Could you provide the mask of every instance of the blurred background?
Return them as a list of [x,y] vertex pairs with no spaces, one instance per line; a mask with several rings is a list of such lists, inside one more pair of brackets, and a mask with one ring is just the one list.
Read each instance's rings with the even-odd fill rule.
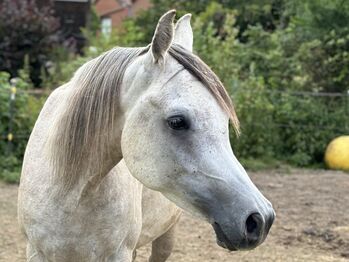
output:
[[[176,0],[0,0],[0,180],[18,184],[24,150],[32,128],[43,104],[50,92],[70,79],[78,67],[92,58],[116,46],[144,46],[150,43],[157,21],[162,14],[172,8],[177,9],[178,17],[188,12],[192,13],[192,25],[194,33],[194,52],[202,58],[221,79],[233,99],[241,125],[242,135],[238,138],[231,131],[231,140],[234,152],[245,167],[254,174],[253,178],[272,199],[280,200],[276,207],[285,209],[294,203],[298,208],[284,213],[287,217],[307,211],[309,225],[302,228],[297,227],[304,217],[299,217],[286,226],[275,223],[284,239],[274,239],[274,244],[283,243],[283,248],[294,241],[299,241],[299,234],[307,239],[300,244],[311,243],[323,250],[334,252],[327,260],[302,258],[289,261],[340,261],[349,257],[349,240],[338,233],[335,228],[344,226],[349,233],[347,208],[349,199],[344,196],[349,187],[348,174],[322,170],[332,165],[324,161],[327,145],[336,137],[349,135],[349,0],[198,0],[194,1]],[[331,159],[343,158],[341,169],[349,169],[349,138],[339,143],[341,148]],[[316,211],[312,209],[312,204],[321,202],[325,205]],[[260,261],[261,254],[254,260],[250,258],[242,261]],[[9,188],[1,183],[4,193]],[[311,173],[303,178],[300,173]],[[262,261],[279,261],[269,258]],[[313,229],[312,223],[320,227]],[[315,224],[319,217],[324,219]],[[15,191],[8,191],[11,197]],[[317,196],[313,201],[308,199]]]
[[231,135],[234,151],[246,166],[253,170],[287,165],[303,167],[324,167],[324,154],[327,144],[335,137],[349,133],[349,2],[344,0],[247,0],[188,1],[156,0],[119,1],[113,0],[0,0],[0,11],[0,165],[3,170],[0,176],[9,181],[17,181],[24,149],[32,127],[46,97],[54,89],[69,80],[80,65],[103,52],[116,46],[144,46],[150,42],[158,17],[171,8],[177,8],[179,16],[189,12],[193,13],[194,50],[219,76],[232,96],[242,125],[242,136],[238,139]]

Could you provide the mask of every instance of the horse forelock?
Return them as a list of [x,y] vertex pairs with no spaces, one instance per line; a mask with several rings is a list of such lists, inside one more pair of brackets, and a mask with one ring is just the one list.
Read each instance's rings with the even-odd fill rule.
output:
[[[115,48],[88,62],[79,69],[71,80],[71,95],[54,123],[48,142],[49,155],[55,172],[64,184],[64,189],[68,190],[80,179],[77,174],[91,170],[95,172],[102,168],[105,161],[113,155],[114,130],[121,127],[115,126],[118,112],[120,88],[125,71],[135,58],[143,54],[149,50],[149,46],[144,48]],[[169,50],[169,54],[208,88],[223,109],[228,113],[235,131],[239,134],[239,123],[231,99],[220,80],[208,66],[197,56],[177,45],[173,44]]]

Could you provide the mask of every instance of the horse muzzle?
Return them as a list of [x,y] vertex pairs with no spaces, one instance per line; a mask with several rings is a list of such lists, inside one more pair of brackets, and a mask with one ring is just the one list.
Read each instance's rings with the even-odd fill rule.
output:
[[239,225],[235,223],[231,224],[224,222],[219,222],[219,218],[214,222],[212,224],[216,234],[217,240],[218,245],[231,251],[243,250],[247,250],[252,249],[256,247],[262,243],[265,239],[272,225],[275,218],[275,214],[274,209],[270,208],[263,214],[259,212],[252,212],[247,216],[242,219],[243,222]]

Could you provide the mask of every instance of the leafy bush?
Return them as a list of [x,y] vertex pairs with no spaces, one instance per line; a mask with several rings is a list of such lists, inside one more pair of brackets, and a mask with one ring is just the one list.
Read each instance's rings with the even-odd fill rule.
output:
[[198,14],[206,13],[207,7],[213,5],[219,5],[221,8],[214,13],[214,16],[209,16],[214,28],[218,29],[223,26],[225,17],[225,10],[234,10],[237,14],[235,24],[235,28],[239,31],[237,36],[242,42],[246,40],[243,34],[248,28],[251,25],[261,24],[266,31],[274,31],[279,25],[286,26],[289,20],[288,15],[285,10],[290,1],[282,0],[236,0],[232,1],[222,0],[202,0],[198,1],[176,0],[151,0],[154,7],[142,12],[136,19],[136,24],[142,28],[143,30],[146,42],[150,43],[154,28],[160,16],[167,11],[171,9],[176,9],[179,16],[189,12],[195,14],[194,20]]
[[[241,123],[242,135],[238,138],[231,133],[231,140],[234,151],[244,163],[253,169],[282,166],[285,162],[298,166],[308,166],[321,165],[325,148],[329,141],[335,137],[349,132],[349,97],[333,96],[329,97],[323,96],[323,92],[334,92],[345,93],[349,88],[349,26],[349,5],[347,1],[335,0],[315,0],[299,1],[269,0],[235,1],[202,1],[194,4],[190,1],[172,1],[154,0],[155,7],[148,10],[134,20],[127,20],[124,24],[124,29],[115,31],[108,37],[96,34],[94,30],[84,30],[84,34],[90,45],[84,49],[84,56],[63,54],[64,59],[55,61],[52,74],[45,77],[45,86],[54,88],[68,81],[79,66],[99,54],[116,46],[143,46],[149,43],[158,17],[172,6],[178,10],[179,15],[193,11],[194,51],[219,75],[232,97]],[[22,92],[32,86],[28,75],[29,59],[22,57],[20,61],[26,60],[17,85],[19,89],[15,106],[13,152],[9,154],[6,138],[9,120],[9,97],[10,93],[9,74],[0,72],[0,133],[3,137],[0,141],[0,152],[3,156],[0,160],[0,178],[13,182],[17,181],[20,170],[20,162],[26,143],[26,139],[17,139],[19,135],[28,136],[44,100]],[[3,29],[0,24],[0,38]]]
[[19,183],[21,165],[21,161],[17,158],[14,156],[5,156],[7,157],[0,156],[0,179],[1,179],[6,182],[11,183]]
[[35,84],[40,83],[40,69],[48,59],[48,57],[53,47],[57,45],[55,34],[59,24],[58,20],[53,16],[52,1],[48,1],[42,8],[39,8],[35,0],[2,0],[0,3],[0,40],[0,71],[5,71],[10,72],[12,76],[16,76],[19,69],[23,67],[23,63],[25,55],[29,55],[30,62],[30,66],[32,70],[30,75]]
[[[208,63],[221,79],[232,96],[242,125],[242,134],[238,140],[232,133],[231,138],[233,147],[237,155],[248,163],[251,158],[278,159],[299,166],[307,166],[322,162],[324,149],[332,138],[347,131],[348,119],[345,110],[345,97],[336,97],[332,98],[313,96],[298,92],[344,91],[347,87],[346,65],[337,66],[340,57],[346,57],[346,40],[341,39],[346,37],[346,29],[310,37],[307,30],[299,30],[299,20],[294,17],[303,13],[294,11],[292,6],[279,18],[281,25],[269,31],[252,19],[250,24],[257,24],[241,30],[236,26],[241,24],[241,5],[235,11],[214,1],[209,5],[192,7],[189,2],[175,1],[174,7],[190,5],[197,14],[193,17],[194,51]],[[124,31],[116,31],[109,37],[100,36],[84,31],[90,45],[85,51],[85,56],[72,59],[70,63],[63,63],[57,79],[62,82],[67,81],[78,67],[87,60],[115,46],[147,45],[149,36],[146,29],[138,25],[155,12],[159,12],[166,7],[156,8],[149,10],[134,21],[126,21]],[[266,1],[267,8],[263,15],[271,12],[277,1]],[[328,48],[329,42],[335,45],[335,49]],[[281,1],[277,5],[281,8],[286,8]],[[156,20],[151,25],[153,31]],[[256,10],[263,7],[256,5]],[[181,9],[179,13],[186,13]]]
[[[12,109],[10,109],[10,98],[11,94],[10,75],[6,72],[0,72],[0,153],[0,177],[9,182],[17,182],[19,178],[21,162],[29,135],[44,101],[44,97],[37,98],[37,97],[28,94],[28,89],[32,87],[32,83],[30,82],[28,73],[24,70],[20,70],[20,77],[16,78],[16,85],[17,89],[16,94],[16,99],[12,101]],[[10,125],[12,125],[12,130],[13,140],[8,142],[8,136],[10,133]]]
[[56,61],[54,68],[50,75],[45,75],[44,84],[47,87],[53,89],[69,81],[77,69],[86,62],[106,51],[118,46],[126,46],[131,47],[147,45],[144,41],[144,34],[142,29],[131,20],[126,20],[123,24],[123,29],[114,29],[108,37],[93,30],[82,29],[83,34],[88,44],[83,51],[83,55],[70,54],[69,57]]
[[[244,32],[244,37],[248,42],[241,42],[238,38],[239,31],[234,27],[236,12],[213,3],[203,12],[198,15],[194,22],[195,45],[194,49],[213,69],[220,77],[232,95],[241,122],[242,134],[238,140],[233,133],[231,137],[233,147],[237,155],[245,159],[256,158],[275,158],[299,166],[307,166],[322,162],[324,150],[329,141],[335,137],[348,131],[349,120],[346,105],[349,101],[349,97],[332,97],[320,96],[322,91],[335,91],[344,93],[348,82],[345,73],[347,64],[340,67],[331,63],[339,63],[339,57],[346,56],[345,44],[332,31],[332,41],[341,44],[341,48],[336,48],[330,56],[326,50],[329,34],[318,39],[304,38],[299,38],[299,29],[291,22],[287,28],[281,28],[272,32],[266,31],[260,26],[252,26]],[[218,12],[225,17],[223,26],[217,29],[213,23],[213,17]],[[340,35],[344,35],[346,31],[344,27]]]

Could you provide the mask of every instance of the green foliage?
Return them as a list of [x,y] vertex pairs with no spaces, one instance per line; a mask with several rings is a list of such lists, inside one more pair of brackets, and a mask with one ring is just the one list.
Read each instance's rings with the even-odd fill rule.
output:
[[[269,158],[279,159],[298,166],[307,166],[322,162],[323,154],[328,143],[331,139],[348,131],[349,118],[346,110],[347,97],[332,97],[312,96],[309,92],[339,92],[344,93],[348,88],[348,81],[346,71],[349,64],[342,64],[343,56],[347,56],[348,48],[346,41],[337,39],[339,35],[347,34],[344,27],[338,35],[331,32],[320,38],[299,37],[299,28],[292,22],[285,28],[280,28],[271,32],[266,30],[261,26],[250,26],[244,33],[243,38],[249,40],[245,42],[239,41],[239,31],[235,28],[237,12],[213,3],[207,7],[205,11],[198,14],[194,22],[194,49],[212,68],[222,80],[233,97],[241,123],[242,135],[237,139],[233,133],[231,137],[232,145],[237,155],[243,159],[258,158],[264,159]],[[212,21],[217,12],[225,16],[224,23],[221,27],[215,27]],[[342,45],[333,49],[327,49],[329,36],[335,45]]]
[[305,1],[301,0],[295,0],[287,2],[287,12],[291,15],[291,19],[292,23],[297,25],[300,35],[304,38],[312,39],[317,38],[321,38],[325,34],[333,30],[339,32],[343,30],[343,28],[347,27],[349,23],[349,2],[344,0],[309,0]]
[[21,161],[17,158],[14,156],[10,156],[6,157],[0,156],[0,179],[6,182],[11,183],[17,183],[19,182]]
[[110,36],[106,36],[97,32],[85,29],[82,29],[83,34],[88,44],[84,50],[84,55],[79,55],[71,54],[67,57],[63,57],[60,61],[56,61],[55,66],[50,75],[46,75],[44,78],[46,87],[53,89],[69,81],[72,77],[75,71],[83,64],[104,52],[109,50],[118,46],[132,47],[146,45],[144,42],[144,34],[141,28],[135,24],[133,20],[126,20],[123,24],[123,29],[113,29]]
[[87,27],[87,31],[88,30],[95,33],[99,31],[100,29],[101,22],[99,17],[98,16],[96,9],[93,5],[90,10],[90,15]]
[[[238,138],[232,132],[231,137],[232,147],[242,163],[252,170],[285,167],[284,163],[300,166],[320,166],[323,160],[323,154],[328,143],[335,137],[349,132],[349,97],[341,96],[326,97],[321,95],[326,92],[346,93],[349,88],[349,2],[341,0],[297,0],[293,1],[277,0],[239,0],[229,1],[223,0],[177,1],[153,0],[154,7],[149,9],[133,20],[125,20],[123,29],[114,30],[109,37],[96,33],[99,24],[96,16],[91,26],[83,31],[88,43],[83,56],[70,54],[61,48],[52,49],[49,55],[58,58],[50,70],[50,74],[42,73],[45,87],[54,88],[70,80],[76,70],[87,61],[116,46],[144,46],[150,43],[158,18],[170,8],[176,8],[179,16],[189,12],[193,13],[194,50],[213,70],[221,79],[233,99],[241,124],[242,135]],[[37,52],[36,45],[28,57],[21,53],[17,83],[18,90],[14,109],[13,129],[14,137],[11,154],[7,138],[10,118],[9,101],[10,93],[9,74],[0,71],[0,157],[0,178],[10,182],[17,182],[20,171],[20,161],[23,155],[27,139],[44,99],[29,95],[26,91],[32,87],[29,73],[32,61],[40,56],[45,47]],[[19,20],[14,20],[14,27],[21,29],[16,31],[13,27],[4,28],[5,23],[0,22],[0,37],[11,28],[11,35],[24,34],[15,39],[20,44],[25,36]],[[46,25],[42,25],[46,36],[51,34]],[[7,38],[0,46],[0,50],[9,43]],[[4,0],[7,4],[12,1]]]
[[[348,87],[348,31],[346,27],[334,27],[334,30],[326,31],[326,27],[319,24],[318,14],[309,15],[308,19],[301,19],[305,12],[316,10],[316,1],[306,1],[296,7],[290,3],[282,1],[248,1],[247,6],[241,1],[199,1],[194,4],[189,1],[170,1],[154,0],[155,7],[148,10],[134,20],[126,20],[124,30],[115,31],[108,37],[84,31],[90,45],[85,51],[85,57],[76,57],[69,62],[61,65],[57,77],[59,84],[67,81],[78,67],[89,59],[115,46],[132,46],[145,45],[149,43],[159,16],[170,8],[176,8],[180,16],[189,11],[193,12],[194,50],[219,76],[232,96],[241,122],[242,135],[237,139],[233,133],[231,139],[235,153],[243,159],[278,159],[299,166],[307,166],[322,162],[323,154],[326,146],[331,139],[348,131],[348,120],[344,97],[336,97],[332,98],[306,95],[298,92],[345,92]],[[341,12],[335,2],[327,7]],[[321,13],[328,17],[326,11]]]
[[266,92],[266,86],[263,78],[250,76],[246,81],[237,81],[234,90],[234,101],[236,105],[236,109],[241,122],[241,135],[238,140],[233,136],[231,136],[233,147],[239,156],[247,158],[252,157],[275,157],[275,152],[278,148],[280,144],[280,136],[274,122],[275,120],[273,117],[274,113],[277,109]]
[[150,42],[154,30],[154,26],[157,22],[159,17],[165,12],[171,9],[176,9],[179,16],[189,12],[195,14],[194,18],[195,20],[197,15],[207,11],[207,7],[212,5],[217,5],[221,6],[221,10],[217,10],[214,15],[209,17],[212,23],[213,23],[215,28],[219,28],[223,25],[225,17],[224,14],[225,10],[235,10],[238,15],[237,15],[235,23],[238,30],[238,38],[243,40],[243,32],[251,25],[261,24],[265,30],[272,31],[276,29],[279,24],[286,25],[289,19],[283,16],[287,1],[285,0],[199,0],[195,1],[179,0],[152,0],[153,7],[141,13],[136,19],[136,24],[142,28],[145,34],[145,39],[148,44]]
[[278,169],[284,171],[281,173],[288,173],[290,169],[290,167],[286,164],[274,158],[268,157],[264,157],[262,158],[257,158],[259,159],[253,158],[240,158],[239,160],[244,167],[248,170],[251,171],[272,170]]
[[[44,101],[44,97],[38,98],[28,94],[27,90],[33,86],[30,80],[27,70],[21,70],[20,73],[21,78],[16,78],[16,99],[11,102],[10,100],[11,92],[10,75],[6,72],[0,72],[0,157],[0,177],[6,181],[11,182],[17,182],[19,178],[21,162],[29,135]],[[12,126],[13,141],[8,141],[8,136],[10,133],[10,126]]]
[[[240,46],[239,42],[236,39],[238,33],[237,29],[232,26],[235,24],[235,18],[236,12],[228,9],[223,9],[221,5],[213,3],[207,7],[206,11],[197,16],[193,24],[194,40],[194,49],[205,62],[212,67],[213,71],[219,73],[219,76],[225,85],[229,88],[233,76],[237,74],[240,66],[234,60],[235,55],[234,53],[239,50]],[[217,12],[218,12],[225,16],[225,22],[220,27],[215,26],[212,20]]]

